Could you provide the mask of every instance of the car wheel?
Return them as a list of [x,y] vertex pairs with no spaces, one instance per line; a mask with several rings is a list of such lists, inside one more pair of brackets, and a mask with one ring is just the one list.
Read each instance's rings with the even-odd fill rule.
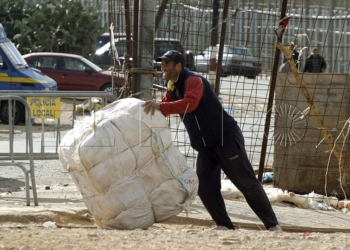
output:
[[[14,120],[14,124],[17,125],[24,122],[25,120],[25,108],[23,104],[17,101],[15,107],[13,104],[11,108],[15,110]],[[9,108],[8,101],[3,101],[2,103],[1,101],[0,114],[0,118],[1,122],[5,124],[9,124]]]
[[110,83],[103,85],[101,89],[100,88],[101,91],[112,92],[112,84]]

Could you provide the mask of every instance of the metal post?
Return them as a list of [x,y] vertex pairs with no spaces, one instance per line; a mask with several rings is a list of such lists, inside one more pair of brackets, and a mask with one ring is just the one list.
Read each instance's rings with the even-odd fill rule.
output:
[[253,9],[256,10],[258,9],[258,1],[256,0],[254,0],[253,5]]
[[152,99],[152,91],[145,91],[152,88],[153,84],[153,79],[154,77],[152,73],[153,68],[154,52],[154,39],[155,29],[154,31],[155,23],[155,0],[141,0],[139,7],[139,35],[140,41],[138,45],[138,56],[139,68],[146,71],[150,70],[150,73],[144,73],[140,74],[139,80],[139,84],[141,93],[139,96],[140,99]]
[[[138,36],[139,8],[139,0],[134,0],[134,13],[133,32],[133,44],[132,53],[133,63],[133,67],[136,68],[138,67],[138,56],[137,58],[138,50],[138,40],[139,42]],[[138,82],[139,84],[138,78],[139,78],[138,74],[133,74],[132,77],[132,88],[131,86],[132,93],[135,93],[139,91],[139,87]]]
[[155,30],[157,31],[161,20],[163,16],[164,12],[169,1],[170,0],[162,0],[162,1],[158,9],[157,16],[156,14],[155,26]]
[[[274,95],[276,84],[277,75],[280,53],[280,51],[277,47],[275,50],[275,54],[273,68],[271,74],[270,87],[268,103],[267,108],[267,113],[265,122],[264,133],[261,152],[259,167],[258,178],[259,181],[262,182],[262,177],[264,169],[266,153],[268,136],[270,127],[271,117],[271,110],[273,105]],[[288,0],[283,0],[280,19],[284,17],[286,13],[287,5]],[[282,40],[282,34],[277,40],[279,42],[283,41]]]
[[[334,43],[336,40],[335,36],[336,28],[336,19],[333,18],[336,12],[334,11],[335,9],[335,1],[330,1],[330,5],[329,14],[330,19],[329,22],[330,22],[329,27],[331,28],[329,36],[328,35],[329,40],[329,44],[334,44]],[[335,66],[334,68],[334,66],[336,58],[335,59],[336,53],[335,46],[330,47],[332,48],[326,48],[326,51],[325,51],[325,47],[321,48],[318,48],[321,55],[326,58],[330,58],[329,64],[326,68],[330,70],[330,73],[334,73]],[[320,47],[318,45],[318,43],[316,47]],[[326,52],[328,53],[326,54],[325,52]]]
[[[309,0],[304,0],[304,5],[303,9],[304,9],[303,13],[302,13],[304,17],[308,17],[310,12],[310,4]],[[306,23],[307,23],[305,19],[303,23],[302,21],[303,30],[306,32],[308,27],[307,27]]]
[[215,91],[216,95],[219,95],[220,87],[220,79],[222,68],[223,46],[224,47],[226,31],[226,23],[228,12],[228,8],[229,0],[225,0],[224,2],[223,15],[222,19],[220,39],[219,48],[219,52],[217,69],[215,83]]
[[45,128],[44,123],[44,119],[41,119],[42,121],[41,137],[41,153],[44,153],[45,151],[45,142],[44,138],[45,136],[44,132]]
[[[9,132],[10,138],[10,152],[12,163],[14,160],[13,155],[14,133],[14,125],[15,115],[13,115],[13,107],[15,110],[16,106],[12,107],[12,99],[9,99],[8,102],[8,121],[10,133]],[[16,105],[15,102],[14,100],[14,105]]]
[[[209,77],[209,82],[213,90],[215,89],[215,82],[217,67],[216,58],[218,50],[217,46],[218,36],[218,29],[219,9],[219,1],[217,0],[213,0],[213,11],[212,24],[211,37],[210,56]],[[220,75],[221,77],[221,71],[220,73],[219,77]]]
[[131,45],[131,40],[130,23],[130,9],[129,0],[124,0],[125,13],[126,33],[126,42],[127,40],[126,46],[126,50],[129,55],[131,55],[132,46]]

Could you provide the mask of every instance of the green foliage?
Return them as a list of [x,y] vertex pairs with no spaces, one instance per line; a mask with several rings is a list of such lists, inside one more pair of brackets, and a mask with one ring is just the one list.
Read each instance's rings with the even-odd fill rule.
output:
[[100,8],[87,6],[83,8],[82,3],[69,0],[47,0],[40,4],[28,4],[23,0],[0,0],[0,22],[3,25],[8,36],[16,45],[19,50],[22,54],[44,51],[49,52],[58,52],[78,54],[88,58],[89,54],[94,53],[96,38],[99,35],[106,29],[102,28],[98,19],[100,15]]

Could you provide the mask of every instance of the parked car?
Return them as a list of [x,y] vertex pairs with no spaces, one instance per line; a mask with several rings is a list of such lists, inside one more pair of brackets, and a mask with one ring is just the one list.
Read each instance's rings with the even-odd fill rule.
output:
[[[245,48],[237,47],[233,47],[228,45],[224,45],[223,51],[222,66],[222,76],[233,75],[240,75],[248,77],[253,79],[262,72],[262,66],[257,57],[254,57],[250,50]],[[193,70],[200,72],[208,72],[210,64],[210,46],[202,52],[194,57],[194,65]],[[219,50],[219,45],[217,45],[217,46]]]
[[[191,53],[187,54],[183,46],[179,40],[170,38],[154,38],[154,59],[161,56],[169,50],[176,50],[182,53],[184,56],[186,63],[185,67],[192,68],[193,60],[193,54]],[[111,56],[111,48],[109,41],[103,45],[103,46],[96,50],[93,62],[97,65],[104,69],[108,69],[112,65]],[[127,42],[125,37],[115,38],[115,44],[118,54],[120,63],[123,64],[123,56],[126,51],[126,44]],[[160,65],[154,62],[155,67],[157,67],[160,71]],[[106,37],[104,36],[104,40],[100,39],[99,45],[105,41]],[[121,65],[118,67],[121,68]],[[130,54],[132,55],[132,51]]]
[[[29,68],[26,62],[22,57],[20,53],[14,45],[8,38],[2,24],[0,24],[0,91],[22,91],[26,92],[31,91],[57,91],[57,83],[52,79],[38,70],[31,68]],[[25,107],[19,100],[13,105],[14,111],[14,124],[19,124],[25,122]],[[9,104],[8,100],[2,100],[0,103],[0,119],[2,123],[7,124],[9,123]]]
[[[97,37],[96,46],[96,50],[97,50],[103,46],[110,41],[110,33],[103,33],[103,34]],[[124,37],[124,38],[126,37],[126,33],[114,33],[114,38],[117,39]]]
[[[99,67],[85,58],[81,56],[73,54],[61,53],[42,52],[40,53],[34,53],[23,55],[24,58],[30,66],[38,69],[56,81],[58,86],[58,90],[69,91],[112,91],[112,72],[103,70]],[[115,77],[115,82],[116,86],[122,86],[124,83],[124,79],[123,75],[118,73]]]

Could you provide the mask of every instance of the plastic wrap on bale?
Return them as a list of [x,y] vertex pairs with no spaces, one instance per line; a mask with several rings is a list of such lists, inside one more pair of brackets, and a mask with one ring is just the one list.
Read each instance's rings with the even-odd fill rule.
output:
[[94,217],[96,223],[100,228],[111,229],[126,229],[147,228],[155,222],[161,221],[176,215],[188,208],[197,193],[198,187],[198,181],[197,176],[193,169],[188,167],[185,158],[178,149],[172,145],[171,133],[164,116],[157,110],[153,116],[145,114],[142,107],[143,101],[132,98],[128,98],[111,103],[91,116],[87,117],[75,124],[74,128],[67,133],[60,144],[59,155],[61,165],[69,172],[82,195],[84,202]]

